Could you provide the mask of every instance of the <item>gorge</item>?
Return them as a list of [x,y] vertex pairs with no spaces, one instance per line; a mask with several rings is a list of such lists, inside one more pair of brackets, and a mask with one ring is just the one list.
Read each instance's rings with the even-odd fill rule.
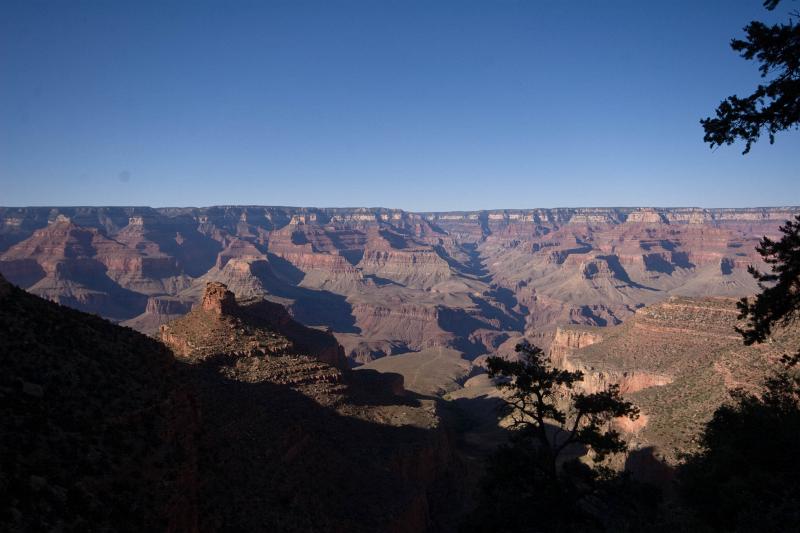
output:
[[571,324],[602,326],[620,324],[639,308],[675,296],[744,296],[758,290],[745,268],[761,261],[754,247],[763,235],[774,236],[780,224],[800,211],[797,207],[752,209],[691,209],[615,208],[506,210],[454,213],[413,213],[389,209],[335,209],[223,206],[203,208],[89,207],[58,208],[0,208],[0,273],[29,292],[107,318],[152,335],[160,325],[187,312],[197,302],[207,281],[222,281],[240,298],[264,298],[283,304],[299,322],[332,330],[352,365],[381,357],[439,346],[460,351],[469,359],[507,347],[523,336],[551,335],[556,326]]
[[[731,209],[667,208],[618,208],[503,210],[455,213],[413,213],[389,209],[219,206],[206,208],[68,207],[0,208],[0,272],[6,347],[11,351],[3,394],[22,391],[23,408],[42,413],[44,402],[86,403],[86,422],[99,415],[104,398],[141,385],[149,392],[100,424],[111,427],[124,418],[120,439],[139,438],[142,408],[154,414],[156,447],[143,457],[150,470],[129,488],[142,500],[158,475],[175,481],[159,490],[160,503],[141,519],[142,528],[164,523],[173,530],[256,530],[266,523],[279,530],[384,531],[450,531],[474,494],[477,461],[507,437],[505,423],[497,416],[498,392],[484,370],[487,355],[514,356],[514,345],[525,339],[545,348],[556,366],[585,373],[583,389],[592,393],[614,383],[643,410],[638,420],[619,427],[631,446],[626,468],[639,478],[664,484],[681,452],[694,450],[696,434],[732,389],[756,390],[769,369],[798,338],[797,328],[780,329],[771,344],[744,347],[737,332],[736,299],[760,290],[746,267],[765,268],[755,248],[762,235],[775,237],[782,222],[800,213],[800,207]],[[26,478],[41,458],[34,453],[6,466],[19,490],[46,492],[47,512],[40,525],[58,525],[69,465],[60,479]],[[129,474],[132,467],[125,463],[85,480],[88,495],[74,520],[112,520],[89,514],[102,498],[97,494]],[[61,389],[59,373],[73,375],[87,388],[95,372],[119,374],[118,364],[135,366],[138,357],[144,366],[120,381],[102,380],[96,392]],[[14,331],[81,331],[75,339],[12,337]],[[46,450],[62,447],[61,439],[37,441],[17,418],[16,435]],[[88,438],[73,442],[102,456],[119,452],[111,443],[98,447]],[[87,369],[82,366],[94,342],[105,347]],[[66,354],[51,373],[44,354]],[[56,436],[71,431],[43,415]],[[13,500],[11,514],[27,513],[23,501]],[[171,453],[181,461],[164,466],[161,453]]]

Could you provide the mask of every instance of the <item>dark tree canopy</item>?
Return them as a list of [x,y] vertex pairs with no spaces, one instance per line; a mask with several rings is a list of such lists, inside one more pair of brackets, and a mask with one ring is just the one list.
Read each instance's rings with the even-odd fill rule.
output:
[[800,531],[800,493],[797,489],[797,481],[800,477],[800,462],[796,459],[797,439],[800,434],[800,409],[797,382],[786,373],[781,373],[767,381],[767,392],[761,396],[734,391],[734,401],[717,409],[701,436],[701,451],[687,458],[679,473],[680,485],[685,504],[695,512],[700,520],[716,531]]
[[[757,21],[752,21],[744,29],[747,36],[743,39],[732,39],[731,48],[747,60],[756,60],[759,64],[759,70],[765,83],[759,84],[753,93],[747,97],[730,96],[720,103],[716,110],[716,116],[700,120],[705,132],[704,141],[712,147],[732,144],[738,140],[745,141],[744,153],[748,153],[752,145],[765,132],[772,144],[777,132],[800,127],[800,25],[797,21],[800,15],[795,11],[787,23],[770,25]],[[763,5],[773,11],[781,0],[765,0]]]
[[761,292],[753,299],[744,298],[737,303],[740,313],[740,319],[747,319],[747,327],[737,329],[747,345],[766,341],[775,325],[787,325],[798,318],[800,314],[800,214],[792,221],[788,221],[779,229],[784,236],[776,242],[764,236],[756,250],[770,267],[770,273],[763,273],[751,266],[748,270],[758,281]]
[[543,466],[550,475],[556,476],[556,463],[560,455],[572,444],[583,445],[593,452],[595,462],[601,462],[610,454],[624,452],[627,446],[617,431],[609,426],[612,419],[618,417],[638,418],[639,410],[633,404],[622,399],[618,385],[611,385],[605,390],[590,394],[575,392],[575,386],[583,380],[583,372],[554,368],[541,348],[523,342],[515,347],[521,358],[515,362],[496,356],[488,358],[489,376],[505,378],[497,386],[509,391],[506,401],[506,409],[512,419],[512,427],[523,435],[534,439],[543,457]]
[[[579,393],[575,386],[583,380],[583,373],[554,368],[542,350],[525,342],[515,347],[521,358],[515,361],[492,356],[488,360],[490,375],[498,379],[498,387],[506,391],[504,410],[512,418],[510,443],[500,447],[489,461],[480,504],[466,531],[591,531],[604,529],[610,516],[627,524],[640,515],[651,517],[652,513],[636,513],[637,506],[644,504],[640,492],[632,490],[627,478],[599,464],[610,454],[626,451],[626,444],[610,424],[615,417],[637,418],[639,411],[633,404],[622,399],[617,385],[596,393]],[[578,457],[589,450],[595,462],[594,467],[579,461]],[[617,522],[614,529],[622,530]]]

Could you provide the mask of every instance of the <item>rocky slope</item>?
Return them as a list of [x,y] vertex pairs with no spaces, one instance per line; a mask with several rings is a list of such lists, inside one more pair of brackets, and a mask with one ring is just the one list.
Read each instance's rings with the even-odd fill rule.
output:
[[636,424],[623,428],[631,433],[632,441],[638,448],[648,448],[672,462],[677,452],[691,450],[699,430],[719,405],[728,399],[728,392],[736,387],[757,391],[764,378],[780,357],[800,341],[800,332],[795,328],[778,331],[771,343],[744,347],[741,337],[734,330],[738,315],[734,299],[673,297],[664,302],[643,308],[622,325],[609,328],[564,327],[559,329],[550,348],[551,358],[568,368],[581,370],[586,374],[585,385],[589,390],[598,390],[610,383],[619,383],[624,394],[642,407],[642,416]]
[[149,333],[198,302],[207,281],[223,282],[240,298],[266,298],[287,307],[294,318],[307,325],[332,329],[353,364],[388,355],[442,346],[456,350],[471,358],[494,351],[508,339],[537,334],[565,324],[608,326],[621,323],[639,308],[676,296],[743,296],[757,290],[745,267],[761,261],[753,249],[761,235],[775,235],[780,224],[800,211],[797,207],[747,209],[621,208],[503,210],[456,213],[412,213],[390,209],[329,209],[241,206],[201,208],[91,207],[59,208],[0,208],[0,272],[32,293],[119,321]]
[[208,359],[219,355],[219,350],[224,349],[224,353],[234,356],[252,356],[287,353],[305,353],[333,367],[344,370],[347,365],[342,349],[331,334],[303,326],[291,318],[283,307],[268,301],[258,300],[244,306],[239,305],[234,294],[223,284],[210,281],[206,286],[201,302],[185,317],[160,327],[160,337],[172,350],[179,357],[195,361]]
[[0,476],[0,529],[4,531],[197,531],[199,527],[197,436],[201,419],[193,390],[184,382],[169,350],[159,343],[129,329],[118,327],[104,320],[37,298],[10,284],[0,277]]
[[438,401],[404,392],[401,376],[367,371],[354,374],[348,369],[342,350],[332,335],[305,327],[292,320],[281,306],[268,302],[253,302],[241,306],[223,284],[212,282],[207,284],[200,304],[186,316],[161,327],[160,336],[182,361],[189,363],[194,372],[202,409],[204,430],[200,451],[200,474],[205,481],[200,496],[213,505],[201,511],[201,529],[248,531],[419,531],[447,529],[446,497],[454,488],[450,477],[458,473],[450,435],[442,423]]
[[209,282],[198,306],[182,318],[160,328],[167,346],[133,331],[25,293],[0,277],[0,390],[3,430],[0,434],[0,525],[4,531],[62,530],[161,531],[438,531],[451,529],[458,496],[458,464],[436,400],[405,392],[400,377],[367,370],[353,375],[332,335],[299,325],[274,303],[241,305],[223,285]]

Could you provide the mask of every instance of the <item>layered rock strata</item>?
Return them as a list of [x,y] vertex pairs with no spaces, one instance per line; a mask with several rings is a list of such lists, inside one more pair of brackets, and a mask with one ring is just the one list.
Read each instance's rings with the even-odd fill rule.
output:
[[0,208],[0,272],[35,294],[150,332],[201,298],[206,281],[224,282],[239,298],[265,298],[285,306],[296,319],[308,325],[331,328],[345,346],[352,364],[409,349],[444,346],[475,356],[495,351],[505,338],[535,335],[565,325],[613,326],[633,317],[637,309],[676,296],[743,296],[759,290],[745,268],[761,261],[754,248],[762,235],[776,236],[780,223],[800,212],[797,207],[743,209],[621,208],[500,210],[456,213],[411,213],[393,209],[327,209],[245,206],[222,206],[203,208]]

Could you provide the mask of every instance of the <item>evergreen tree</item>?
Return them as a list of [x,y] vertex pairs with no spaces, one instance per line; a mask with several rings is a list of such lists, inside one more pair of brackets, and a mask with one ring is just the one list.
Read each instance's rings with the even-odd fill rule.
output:
[[[746,39],[732,39],[731,48],[747,60],[756,60],[759,64],[759,70],[764,83],[758,85],[751,95],[745,97],[731,96],[722,101],[716,110],[716,116],[700,120],[705,132],[704,140],[712,147],[732,144],[738,140],[746,142],[743,153],[747,153],[764,132],[768,135],[770,143],[774,143],[776,133],[800,127],[800,23],[800,13],[793,11],[787,23],[768,25],[759,21],[752,21],[744,28]],[[781,0],[764,0],[763,5],[770,10],[774,10]]]
[[[602,529],[610,509],[628,506],[619,504],[627,495],[623,478],[601,464],[608,456],[626,450],[626,443],[611,425],[615,417],[637,418],[640,410],[620,396],[619,387],[615,385],[596,393],[577,392],[576,387],[583,379],[583,373],[555,368],[541,349],[526,342],[517,346],[518,360],[489,357],[488,362],[490,376],[497,379],[498,387],[504,391],[504,413],[510,417],[512,435],[508,444],[500,447],[489,462],[483,485],[483,499],[471,521],[471,530],[534,531]],[[590,465],[578,459],[586,453],[595,463]]]
[[[740,313],[739,319],[747,319],[747,327],[737,329],[744,339],[745,344],[761,343],[768,339],[775,325],[786,326],[797,321],[800,314],[800,214],[792,221],[788,221],[780,229],[784,236],[777,242],[766,237],[762,239],[757,249],[766,264],[770,265],[772,271],[764,274],[751,266],[748,270],[758,280],[761,291],[753,300],[744,298],[737,303]],[[793,355],[787,355],[784,361],[790,365],[795,364],[800,356],[800,351]]]

